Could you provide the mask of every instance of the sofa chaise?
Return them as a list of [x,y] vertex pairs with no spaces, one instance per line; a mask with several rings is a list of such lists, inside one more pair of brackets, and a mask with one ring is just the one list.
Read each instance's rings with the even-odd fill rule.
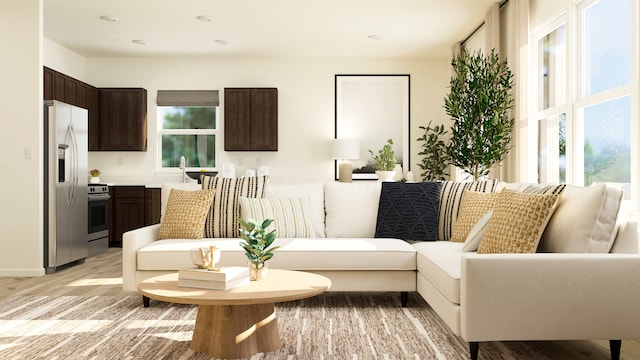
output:
[[[591,187],[567,186],[548,218],[536,252],[525,254],[483,254],[468,250],[470,237],[482,240],[482,233],[493,221],[485,216],[484,228],[476,218],[465,242],[451,241],[457,221],[463,222],[464,195],[471,191],[475,193],[522,192],[527,184],[508,184],[491,181],[471,183],[443,182],[438,189],[437,202],[429,204],[428,210],[435,219],[436,241],[410,241],[386,235],[380,225],[382,216],[393,216],[393,212],[384,211],[393,197],[385,197],[384,185],[378,182],[274,185],[265,185],[263,201],[276,202],[280,199],[300,199],[306,230],[306,237],[278,237],[277,244],[281,247],[269,263],[270,267],[319,273],[332,279],[331,291],[360,292],[401,292],[401,303],[406,307],[406,293],[417,291],[452,330],[470,344],[470,358],[477,358],[480,341],[610,339],[612,360],[618,358],[621,339],[640,339],[640,285],[635,276],[640,273],[639,229],[634,221],[617,221],[621,192],[603,185]],[[171,238],[158,240],[161,224],[156,224],[124,233],[123,239],[123,290],[135,291],[139,282],[150,277],[192,267],[189,254],[190,249],[212,245],[223,250],[220,266],[245,265],[246,259],[237,237],[193,239]],[[198,190],[201,184],[164,184],[162,191],[162,213],[164,218],[171,189]],[[394,208],[395,213],[407,214],[405,209]],[[400,207],[412,207],[411,203],[402,203]]]

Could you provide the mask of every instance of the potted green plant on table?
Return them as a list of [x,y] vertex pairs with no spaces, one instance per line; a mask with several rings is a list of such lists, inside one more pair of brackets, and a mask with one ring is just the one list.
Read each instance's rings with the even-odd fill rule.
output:
[[265,219],[261,224],[251,218],[246,221],[242,219],[237,219],[241,226],[240,230],[240,238],[244,240],[240,242],[240,246],[245,250],[245,254],[248,258],[250,274],[250,280],[254,281],[259,280],[265,275],[266,267],[266,262],[274,256],[273,251],[279,248],[279,246],[272,246],[277,236],[275,229],[268,232],[267,229],[272,223],[274,219]]
[[479,51],[472,54],[465,50],[453,59],[451,63],[454,73],[450,81],[450,92],[445,98],[445,111],[453,120],[450,143],[446,148],[450,163],[460,168],[473,176],[475,180],[488,174],[491,167],[500,162],[510,149],[510,144],[514,121],[511,112],[513,101],[511,90],[513,86],[512,75],[506,61],[501,60],[494,50],[487,57]]
[[395,154],[392,148],[393,143],[392,139],[388,139],[387,144],[384,145],[382,149],[378,150],[377,156],[371,149],[369,152],[372,156],[375,163],[376,174],[381,181],[391,181],[394,177],[396,173],[395,168],[397,162],[395,158]]

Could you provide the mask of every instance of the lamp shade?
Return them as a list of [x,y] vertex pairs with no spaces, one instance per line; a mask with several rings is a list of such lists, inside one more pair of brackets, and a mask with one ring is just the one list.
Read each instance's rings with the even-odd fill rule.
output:
[[333,159],[352,160],[356,160],[360,158],[360,144],[359,140],[355,139],[335,139],[332,141],[331,152],[331,156]]

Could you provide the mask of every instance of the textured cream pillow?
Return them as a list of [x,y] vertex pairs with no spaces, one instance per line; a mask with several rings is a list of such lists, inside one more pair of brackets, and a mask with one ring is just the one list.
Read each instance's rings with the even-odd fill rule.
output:
[[482,216],[494,208],[495,200],[499,193],[488,193],[465,190],[461,199],[459,212],[453,231],[450,241],[455,242],[464,242],[469,234],[470,231]]
[[316,237],[309,217],[308,202],[305,197],[270,199],[265,198],[261,199],[242,197],[239,200],[241,212],[241,217],[245,220],[252,219],[261,223],[267,218],[275,220],[269,228],[269,232],[275,228],[278,238],[307,238]]
[[478,249],[478,253],[535,253],[542,234],[558,202],[560,194],[549,194],[545,195],[521,193],[509,190],[503,190],[497,197],[494,211]]
[[214,192],[210,190],[187,191],[183,190],[172,189],[169,195],[165,214],[162,220],[158,235],[158,240],[165,239],[199,239],[203,238],[204,232],[204,226],[213,198]]

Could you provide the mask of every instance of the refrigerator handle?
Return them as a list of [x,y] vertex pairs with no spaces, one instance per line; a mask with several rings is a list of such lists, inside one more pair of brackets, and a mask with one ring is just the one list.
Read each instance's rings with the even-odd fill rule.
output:
[[72,159],[71,166],[72,186],[71,199],[70,203],[71,205],[75,204],[75,201],[78,188],[78,182],[79,178],[78,169],[79,164],[78,163],[78,147],[77,140],[74,127],[73,129],[73,124],[69,124],[69,128],[71,136],[71,155]]

